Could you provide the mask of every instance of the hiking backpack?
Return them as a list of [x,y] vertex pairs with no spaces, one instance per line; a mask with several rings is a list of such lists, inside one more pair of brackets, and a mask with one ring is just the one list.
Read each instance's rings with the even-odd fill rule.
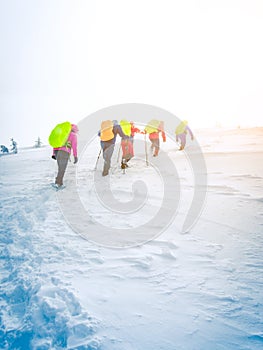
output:
[[123,132],[126,136],[131,136],[131,123],[126,120],[121,120],[120,123],[121,128]]
[[102,121],[101,125],[100,134],[101,141],[108,141],[114,138],[113,127],[113,122],[110,120],[105,120],[107,121]]
[[55,127],[51,132],[48,140],[50,145],[54,148],[58,148],[64,146],[66,143],[68,138],[71,131],[71,123],[69,122],[63,122],[65,123],[57,124]]
[[160,123],[160,121],[158,120],[154,120],[154,119],[150,121],[145,128],[145,131],[149,134],[156,132],[160,131],[159,130],[158,131]]

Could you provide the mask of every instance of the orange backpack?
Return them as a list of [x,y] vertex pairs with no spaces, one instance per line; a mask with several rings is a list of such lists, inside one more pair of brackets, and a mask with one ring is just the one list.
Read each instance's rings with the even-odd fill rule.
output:
[[113,122],[110,120],[106,120],[101,123],[100,135],[101,141],[108,141],[114,138],[113,127]]

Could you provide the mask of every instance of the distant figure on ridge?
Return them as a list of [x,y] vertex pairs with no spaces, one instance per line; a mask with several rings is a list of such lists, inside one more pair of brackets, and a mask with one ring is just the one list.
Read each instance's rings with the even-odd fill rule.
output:
[[11,150],[13,153],[17,153],[17,142],[13,140],[15,139],[11,138]]
[[0,148],[1,146],[1,152],[4,153],[9,153],[9,150],[8,149],[5,145],[1,145]]

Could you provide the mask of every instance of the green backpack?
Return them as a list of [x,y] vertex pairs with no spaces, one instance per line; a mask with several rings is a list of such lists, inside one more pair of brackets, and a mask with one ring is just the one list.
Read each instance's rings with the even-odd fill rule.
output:
[[154,119],[150,121],[145,128],[145,131],[149,134],[156,132],[158,132],[160,124],[160,122],[161,121],[157,120]]
[[65,123],[57,124],[55,127],[51,132],[48,140],[50,145],[54,148],[58,148],[64,146],[66,143],[69,135],[71,131],[71,123],[69,122],[63,122]]
[[124,119],[120,121],[120,125],[124,134],[128,136],[131,136],[131,123]]

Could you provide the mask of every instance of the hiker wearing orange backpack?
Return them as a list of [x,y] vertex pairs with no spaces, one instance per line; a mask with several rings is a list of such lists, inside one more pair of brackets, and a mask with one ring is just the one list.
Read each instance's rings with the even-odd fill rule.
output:
[[99,132],[99,134],[101,141],[101,146],[103,153],[104,165],[103,169],[102,176],[107,176],[109,173],[110,166],[111,164],[111,160],[114,149],[115,144],[117,135],[119,135],[122,139],[126,139],[127,137],[123,132],[121,128],[118,124],[117,120],[106,120],[101,123],[101,128]]

